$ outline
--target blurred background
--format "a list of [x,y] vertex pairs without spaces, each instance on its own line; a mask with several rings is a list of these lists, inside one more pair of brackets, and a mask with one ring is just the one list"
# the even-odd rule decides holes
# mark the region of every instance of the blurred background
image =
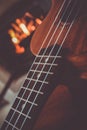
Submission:
[[49,10],[51,5],[51,0],[8,0],[0,0],[0,126],[8,113],[9,110],[18,91],[18,90],[23,82],[30,67],[35,57],[31,52],[30,49],[30,42],[33,35],[37,28],[42,22],[48,13]]

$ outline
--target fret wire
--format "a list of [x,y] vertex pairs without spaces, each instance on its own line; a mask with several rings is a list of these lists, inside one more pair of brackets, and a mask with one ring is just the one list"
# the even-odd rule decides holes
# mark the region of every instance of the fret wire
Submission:
[[33,89],[33,90],[29,88],[21,87],[22,88],[26,90],[28,90],[42,95],[45,93],[41,92],[37,92],[39,91]]
[[50,84],[48,82],[39,80],[38,79],[26,78],[32,81],[38,82],[46,84]]
[[[47,55],[42,56],[44,55],[37,55],[37,58],[41,58],[44,57],[49,58],[49,56]],[[52,56],[51,54],[50,58],[56,58],[54,57],[58,58],[62,58],[62,56]]]
[[16,112],[25,117],[25,118],[28,117],[26,118],[31,119],[31,117],[17,110],[12,107],[11,109]]
[[[35,105],[33,106],[37,106],[39,105],[35,103],[30,101],[27,101],[28,104],[29,103]],[[16,98],[26,102],[25,99],[18,97]]]
[[[40,71],[38,70],[34,70],[32,69],[29,71],[33,72],[42,72]],[[52,75],[53,74],[55,74],[53,72],[49,72],[48,74]],[[44,73],[46,74],[48,73],[46,71],[42,71],[43,74]]]
[[[9,125],[12,126],[12,130],[14,128],[18,130],[21,130],[19,129],[11,123],[6,120],[5,121],[8,125],[9,127]],[[7,130],[6,128],[5,130]]]
[[[58,66],[58,64],[47,63],[46,62],[45,65],[50,65],[52,64],[52,66]],[[45,63],[40,62],[41,63],[36,62],[34,64],[38,65],[36,64],[43,65],[44,65],[44,64]]]

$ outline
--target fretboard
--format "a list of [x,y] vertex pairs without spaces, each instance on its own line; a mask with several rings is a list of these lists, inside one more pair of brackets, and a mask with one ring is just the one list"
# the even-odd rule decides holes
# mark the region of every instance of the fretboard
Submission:
[[[39,54],[34,61],[34,62],[31,67],[27,76],[26,79],[21,87],[19,92],[16,98],[6,119],[5,120],[4,124],[2,126],[1,130],[28,130],[32,130],[34,124],[41,110],[41,109],[45,103],[47,99],[55,87],[56,83],[56,82],[54,79],[56,70],[57,70],[61,57],[62,56],[56,56],[56,51],[51,55],[47,55],[50,53],[47,53],[44,55]],[[48,50],[47,52],[49,52]]]

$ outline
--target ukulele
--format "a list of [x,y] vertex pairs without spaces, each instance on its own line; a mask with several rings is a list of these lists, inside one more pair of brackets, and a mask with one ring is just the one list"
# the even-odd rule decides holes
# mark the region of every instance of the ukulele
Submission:
[[[47,16],[40,26],[39,26],[34,35],[32,39],[30,47],[32,52],[36,57],[29,71],[23,84],[20,89],[18,94],[9,112],[7,117],[4,122],[1,128],[1,130],[32,130],[39,115],[48,98],[51,94],[58,84],[62,83],[67,85],[72,82],[78,77],[79,73],[79,72],[69,59],[68,54],[73,55],[73,43],[76,43],[75,44],[79,42],[80,46],[83,41],[84,41],[84,37],[85,31],[86,23],[83,16],[85,9],[82,8],[86,5],[86,0],[83,0],[83,3],[78,0],[52,0],[52,5],[50,10]],[[65,77],[67,78],[62,78]]]

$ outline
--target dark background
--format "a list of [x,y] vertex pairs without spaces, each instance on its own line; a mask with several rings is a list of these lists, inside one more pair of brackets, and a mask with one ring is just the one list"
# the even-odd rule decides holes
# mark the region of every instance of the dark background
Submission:
[[22,41],[21,45],[25,45],[26,46],[26,50],[24,54],[17,54],[15,53],[15,49],[10,40],[10,38],[7,32],[10,27],[12,22],[14,22],[16,18],[18,18],[22,17],[25,12],[28,11],[34,16],[36,17],[40,17],[42,14],[44,17],[45,18],[50,8],[51,4],[51,0],[19,0],[7,0],[9,1],[4,0],[0,0],[0,7],[1,5],[0,12],[0,65],[4,67],[5,69],[11,73],[17,72],[17,76],[19,74],[26,73],[31,65],[34,58],[34,57],[31,53],[29,47],[31,39],[33,35],[33,34],[29,37],[28,37]]

